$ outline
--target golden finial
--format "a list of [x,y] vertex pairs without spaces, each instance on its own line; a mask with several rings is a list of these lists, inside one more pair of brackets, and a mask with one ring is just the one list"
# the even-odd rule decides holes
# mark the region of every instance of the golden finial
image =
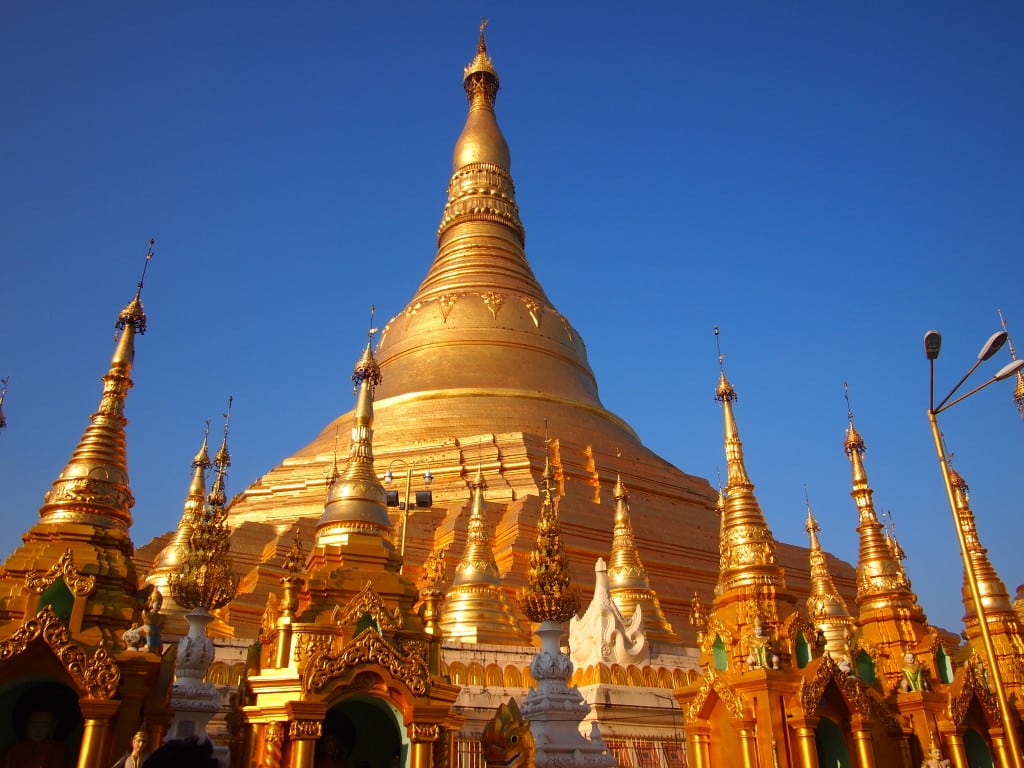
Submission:
[[[1013,401],[1023,420],[1024,418],[1024,371],[1018,370],[1016,374],[1016,385],[1013,392]],[[1003,329],[1007,334],[1007,342],[1010,354],[1012,360],[1017,360],[1017,355],[1013,343],[1009,336],[1006,320],[1003,316],[1001,309],[997,309]]]
[[370,381],[372,394],[372,387],[378,386],[382,380],[379,367],[373,354],[372,347],[373,336],[378,332],[378,328],[373,327],[373,319],[375,311],[375,305],[370,306],[370,322],[367,335],[367,344],[362,355],[355,365],[351,379],[353,383],[353,394],[357,394],[364,380]]
[[[537,622],[551,621],[561,623],[569,620],[579,610],[580,596],[578,588],[572,585],[567,554],[564,550],[556,508],[552,499],[548,469],[545,480],[545,495],[540,512],[536,548],[530,554],[530,566],[528,572],[528,586],[522,591],[520,599],[524,611],[531,620]],[[545,440],[547,444],[547,422],[545,418]],[[550,466],[546,458],[546,470]]]
[[478,54],[486,54],[487,50],[486,48],[485,29],[489,22],[486,18],[482,17],[479,28]]
[[340,436],[340,425],[336,425],[334,449],[333,453],[332,468],[328,477],[328,492],[329,494],[340,476],[340,472],[338,466],[338,448]]
[[223,506],[227,502],[225,490],[226,470],[231,464],[231,460],[228,445],[230,414],[234,396],[229,396],[227,403],[227,410],[222,415],[224,422],[222,442],[214,458],[215,478],[209,497],[211,502]]
[[296,523],[294,532],[292,545],[286,554],[282,564],[283,569],[292,576],[299,574],[302,570],[305,562],[305,553],[302,545],[299,527]]
[[144,266],[137,285],[136,293],[131,301],[121,312],[115,325],[117,330],[122,330],[127,326],[132,326],[138,335],[144,335],[147,327],[147,320],[141,302],[141,295],[144,284],[144,280],[148,266],[154,254],[155,239],[151,239],[145,258]]
[[3,404],[7,391],[9,380],[9,376],[0,380],[0,431],[7,427],[7,422],[3,412]]
[[720,368],[720,376],[718,385],[716,389],[715,398],[717,402],[734,402],[739,399],[736,391],[726,377],[724,370],[724,362],[725,356],[722,352],[719,338],[720,334],[719,328],[716,324],[713,328],[718,356],[718,361]]
[[847,406],[848,429],[844,445],[845,452],[851,459],[854,454],[862,456],[866,451],[866,444],[857,431],[854,425],[854,416],[850,401],[849,390],[849,386],[847,382],[843,382],[844,396]]
[[499,87],[499,79],[488,54],[484,30],[488,23],[487,19],[481,19],[477,51],[473,61],[464,69],[464,86],[471,105],[476,106],[475,99],[482,98],[486,100],[486,106],[493,107],[494,100]]

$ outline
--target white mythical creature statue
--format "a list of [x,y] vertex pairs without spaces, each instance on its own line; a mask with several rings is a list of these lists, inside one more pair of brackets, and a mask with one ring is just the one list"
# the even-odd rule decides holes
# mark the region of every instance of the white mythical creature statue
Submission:
[[590,604],[582,616],[574,617],[570,620],[569,642],[571,659],[576,668],[585,669],[598,663],[641,664],[650,660],[641,610],[638,606],[628,623],[610,597],[606,562],[599,557],[595,565],[595,585],[594,594]]

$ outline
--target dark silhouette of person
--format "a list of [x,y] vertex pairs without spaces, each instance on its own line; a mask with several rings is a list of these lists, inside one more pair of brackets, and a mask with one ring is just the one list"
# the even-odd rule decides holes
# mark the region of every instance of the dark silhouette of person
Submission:
[[197,738],[193,737],[185,740],[172,740],[166,741],[156,750],[147,757],[142,764],[142,768],[215,768],[219,768],[219,763],[213,754],[213,744],[208,740],[200,742]]

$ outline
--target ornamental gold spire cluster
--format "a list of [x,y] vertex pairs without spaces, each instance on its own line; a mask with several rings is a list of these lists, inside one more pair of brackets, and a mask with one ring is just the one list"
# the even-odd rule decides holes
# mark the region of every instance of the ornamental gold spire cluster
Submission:
[[[135,502],[128,480],[124,408],[127,392],[133,384],[130,377],[134,360],[136,335],[144,335],[147,321],[141,300],[145,268],[134,297],[120,313],[115,326],[120,332],[107,374],[103,378],[103,391],[97,411],[93,415],[69,461],[46,495],[39,514],[42,522],[56,524],[67,522],[84,523],[106,529],[116,529],[126,534],[132,522],[131,509]],[[153,253],[153,241],[145,259],[147,267]]]
[[472,504],[468,525],[466,546],[462,557],[456,568],[453,583],[447,594],[440,623],[443,635],[447,640],[466,642],[503,644],[522,644],[522,639],[511,607],[502,591],[500,575],[487,529],[485,495],[486,485],[481,467],[479,467],[471,484]]
[[852,635],[854,622],[845,602],[835,586],[819,541],[820,526],[814,516],[808,499],[805,529],[809,537],[810,584],[811,588],[807,603],[808,614],[813,624],[824,634],[826,643],[825,650],[837,660],[849,654],[849,639]]
[[201,518],[206,495],[206,472],[212,465],[208,450],[209,421],[207,419],[205,433],[200,448],[193,459],[191,465],[192,470],[190,483],[183,507],[183,513],[171,543],[162,550],[156,561],[153,572],[147,581],[153,582],[153,576],[164,574],[163,584],[166,584],[166,577],[180,562],[196,525]]
[[393,551],[393,529],[387,512],[385,491],[374,470],[373,439],[374,413],[373,409],[374,389],[381,381],[380,369],[372,351],[372,337],[376,330],[371,328],[368,342],[351,376],[357,397],[348,462],[343,473],[331,482],[323,513],[316,526],[316,545],[348,544],[352,536],[366,536],[380,540],[386,550]]
[[[210,611],[223,608],[234,598],[238,587],[238,576],[233,573],[229,550],[229,533],[227,522],[226,472],[231,462],[228,447],[229,417],[231,402],[229,397],[222,442],[214,458],[215,479],[198,518],[194,521],[192,531],[177,568],[168,578],[168,585],[175,602],[188,610],[203,609]],[[197,458],[200,465],[206,452],[202,449]],[[197,466],[192,483],[199,471]]]
[[608,568],[609,594],[625,618],[629,620],[639,607],[643,620],[644,632],[651,638],[670,640],[678,639],[665,616],[656,593],[650,586],[648,575],[640,557],[630,516],[628,491],[622,481],[621,474],[617,474],[613,495],[615,506],[612,549]]
[[528,587],[523,590],[522,603],[524,611],[530,620],[536,622],[550,621],[564,623],[574,616],[579,609],[581,600],[579,589],[571,583],[568,557],[563,547],[557,512],[552,496],[553,476],[548,456],[546,457],[543,475],[543,490],[544,496],[540,513],[536,549],[530,553],[530,567],[528,573]]

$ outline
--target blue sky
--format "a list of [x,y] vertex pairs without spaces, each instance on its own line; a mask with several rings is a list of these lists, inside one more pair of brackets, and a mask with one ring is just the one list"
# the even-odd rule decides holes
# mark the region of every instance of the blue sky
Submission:
[[[946,337],[937,377],[940,390],[956,382],[1004,312],[1024,351],[1022,179],[1024,175],[1024,8],[1015,3],[786,3],[678,4],[394,3],[385,12],[358,3],[11,3],[0,8],[0,265],[4,289],[0,375],[12,377],[0,450],[0,533],[8,551],[30,523],[97,404],[116,314],[132,295],[149,237],[158,239],[144,295],[151,330],[140,340],[127,414],[137,544],[176,524],[203,424],[235,396],[229,490],[236,492],[300,447],[353,401],[347,376],[363,342],[369,303],[385,318],[402,311],[433,258],[454,143],[465,117],[461,70],[473,55],[480,15],[489,17],[488,44],[503,84],[496,108],[511,149],[530,262],[553,302],[584,336],[605,406],[629,421],[649,447],[688,472],[710,477],[724,464],[713,325],[720,325],[727,372],[740,394],[736,412],[756,493],[778,539],[802,544],[805,482],[828,549],[854,561],[856,516],[843,444],[847,380],[878,510],[892,510],[912,580],[933,623],[960,628],[960,560],[926,421],[928,373],[920,337],[933,326]],[[1024,428],[1003,382],[941,418],[957,467],[970,483],[980,533],[1011,592],[1024,578],[1019,556]]]

